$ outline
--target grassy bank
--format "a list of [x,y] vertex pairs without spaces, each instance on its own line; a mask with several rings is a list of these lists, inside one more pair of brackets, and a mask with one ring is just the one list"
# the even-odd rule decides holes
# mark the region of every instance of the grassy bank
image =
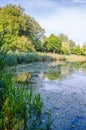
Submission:
[[52,61],[53,59],[53,58],[45,54],[45,53],[31,52],[26,53],[22,52],[19,53],[17,52],[13,53],[8,53],[5,58],[6,59],[4,59],[6,64],[11,66],[12,65],[23,64],[27,64],[33,62],[49,61]]
[[5,60],[6,64],[10,66],[20,64],[27,64],[32,62],[36,62],[49,61],[55,61],[60,60],[68,62],[85,62],[86,60],[86,56],[78,55],[61,55],[53,53],[48,53],[34,52],[30,52],[26,53],[22,52],[18,53],[20,52],[14,52],[16,53],[10,52],[12,53],[8,53],[4,60]]
[[46,53],[47,56],[52,57],[52,59],[56,61],[59,60],[63,60],[67,62],[85,62],[86,60],[86,56],[80,55],[61,55],[53,53]]

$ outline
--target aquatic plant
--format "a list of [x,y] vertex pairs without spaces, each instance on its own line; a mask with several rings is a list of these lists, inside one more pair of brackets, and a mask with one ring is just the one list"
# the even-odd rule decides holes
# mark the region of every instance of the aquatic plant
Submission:
[[[44,114],[45,112],[43,109],[43,101],[41,99],[40,94],[37,94],[35,95],[32,90],[33,89],[29,89],[28,91],[27,87],[22,84],[20,85],[22,86],[15,86],[12,79],[12,76],[7,68],[5,71],[1,66],[0,73],[0,129],[3,130],[49,130],[50,126],[49,122],[49,118],[47,117],[47,113],[46,115]],[[44,120],[44,115],[46,116],[48,120],[45,121],[47,122],[42,122],[43,118]],[[0,65],[2,66],[3,61],[4,60],[0,59]]]

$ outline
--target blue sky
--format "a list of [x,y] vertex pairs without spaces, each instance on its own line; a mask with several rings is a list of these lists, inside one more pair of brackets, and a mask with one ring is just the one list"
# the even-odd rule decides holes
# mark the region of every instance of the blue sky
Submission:
[[48,36],[52,33],[56,34],[57,35],[61,33],[63,33],[69,36],[69,38],[75,41],[76,43],[81,45],[82,43],[86,42],[86,0],[0,0],[0,6],[5,6],[5,5],[10,3],[13,4],[21,4],[21,5],[25,10],[25,12],[35,18],[39,23],[45,30],[46,31],[46,35]]

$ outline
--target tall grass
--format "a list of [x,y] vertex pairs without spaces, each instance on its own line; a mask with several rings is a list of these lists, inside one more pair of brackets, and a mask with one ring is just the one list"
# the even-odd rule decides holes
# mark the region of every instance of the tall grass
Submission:
[[77,55],[79,56],[75,55],[61,55],[54,53],[48,53],[34,52],[26,52],[28,53],[20,52],[13,52],[15,53],[12,52],[10,53],[8,53],[4,60],[5,60],[6,64],[10,66],[16,65],[19,64],[27,64],[33,62],[49,61],[56,61],[60,60],[60,61],[75,62],[82,62],[86,61],[86,56],[83,56],[79,55],[81,56]]
[[26,64],[32,62],[46,61],[51,61],[52,59],[53,58],[45,54],[34,52],[29,52],[27,53],[21,52],[19,53],[11,53],[7,54],[7,57],[6,55],[5,60],[6,64],[11,66],[12,65],[22,64]]
[[[44,114],[46,113],[43,109],[43,103],[41,99],[40,94],[34,95],[36,94],[33,94],[32,90],[33,89],[29,90],[24,86],[21,83],[21,86],[14,86],[14,82],[13,84],[11,73],[10,75],[8,68],[4,73],[4,69],[2,69],[2,67],[1,67],[0,72],[0,130],[47,130],[51,129],[50,126],[50,118],[49,114],[48,116]],[[1,66],[3,65],[3,67],[4,68],[4,64],[1,63],[4,63],[2,58],[0,56],[0,66]],[[45,115],[47,119],[45,122],[41,121],[45,119]]]
[[86,56],[80,55],[71,55],[69,56],[65,56],[66,60],[66,61],[71,62],[86,62]]
[[72,62],[86,62],[86,56],[80,55],[62,55],[54,53],[45,53],[46,55],[50,57],[55,61],[60,60],[60,61],[63,60],[61,61]]

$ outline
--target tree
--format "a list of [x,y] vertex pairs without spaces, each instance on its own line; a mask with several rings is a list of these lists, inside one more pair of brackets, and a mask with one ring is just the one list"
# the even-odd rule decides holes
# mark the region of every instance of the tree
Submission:
[[29,38],[32,43],[36,49],[40,48],[41,44],[40,46],[41,42],[39,41],[43,38],[44,34],[44,29],[42,29],[40,25],[35,21],[35,19],[28,15],[24,13],[24,8],[23,10],[19,4],[19,6],[13,5],[9,4],[11,5],[8,5],[4,7],[3,6],[0,10],[0,43],[1,47],[3,43],[4,45],[4,43],[8,45],[8,44],[12,44],[12,38],[13,40],[15,36],[18,37],[27,36],[25,37]]
[[72,40],[69,39],[68,36],[62,33],[58,35],[58,36],[62,42],[62,53],[65,54],[74,54],[75,53],[76,43]]
[[62,45],[61,41],[58,37],[53,34],[51,34],[47,39],[46,43],[46,47],[48,52],[52,52],[61,53],[61,49]]
[[30,39],[29,39],[25,36],[20,36],[22,37],[17,36],[16,38],[15,36],[15,40],[11,43],[13,44],[10,44],[9,49],[10,47],[10,50],[16,51],[16,50],[21,52],[34,51],[35,51],[34,45],[32,43]]
[[84,43],[82,47],[82,54],[86,56],[86,43]]
[[20,31],[21,32],[25,31],[26,27],[25,29],[25,20],[23,16],[23,12],[24,13],[22,8],[19,6],[13,5],[9,4],[11,5],[8,5],[4,7],[1,8],[0,13],[0,20],[1,18],[0,23],[0,32],[1,34],[1,30],[6,32],[6,35],[8,33],[14,35],[20,35]]
[[62,33],[58,35],[58,36],[62,42],[69,42],[68,36]]
[[72,40],[69,40],[70,53],[70,54],[74,54],[74,48],[76,47],[76,43]]
[[62,48],[61,49],[63,54],[70,54],[70,52],[69,43],[67,42],[62,42]]
[[78,46],[80,45],[76,46],[74,50],[74,54],[79,55],[83,54],[82,53],[80,46]]

